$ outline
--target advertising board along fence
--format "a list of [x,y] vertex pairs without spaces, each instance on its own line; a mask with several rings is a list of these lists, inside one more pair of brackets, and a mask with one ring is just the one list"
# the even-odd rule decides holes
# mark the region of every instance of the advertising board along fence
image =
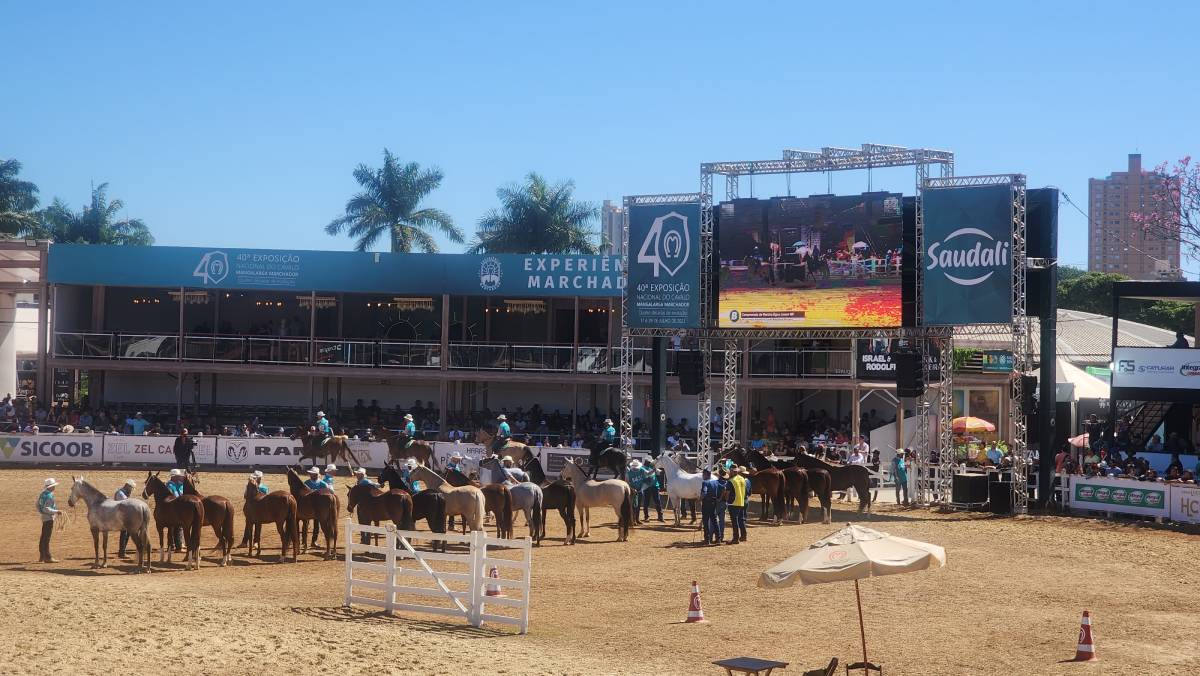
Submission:
[[[532,542],[530,538],[502,539],[488,537],[484,531],[474,531],[467,535],[437,534],[436,538],[452,545],[469,545],[466,553],[418,551],[411,542],[416,538],[427,542],[433,535],[429,533],[398,530],[392,524],[385,527],[361,525],[348,518],[344,522],[345,543],[345,575],[344,606],[365,605],[383,608],[391,616],[396,610],[463,618],[476,628],[487,622],[514,625],[522,635],[528,632],[531,583]],[[493,566],[498,570],[517,570],[520,578],[488,576]],[[363,533],[383,539],[380,544],[369,545],[359,544],[357,535]],[[503,548],[519,555],[513,559],[489,555],[489,549]],[[382,563],[354,559],[355,553],[382,555]],[[487,605],[514,609],[515,616],[488,612]],[[485,587],[501,590],[519,590],[520,594],[490,595]],[[398,601],[397,597],[418,597],[420,601]],[[411,584],[400,578],[419,578]],[[378,579],[368,579],[362,575],[374,575]],[[427,586],[419,586],[416,582],[425,582]]]
[[[155,436],[107,435],[103,438],[103,463],[152,464],[175,464],[174,448],[175,436]],[[211,465],[216,464],[217,437],[192,436],[195,443],[192,451],[197,465]]]
[[[217,437],[216,465],[229,466],[290,466],[300,462],[303,443],[300,439],[293,440],[287,437]],[[350,448],[357,460],[365,466],[374,469],[382,468],[388,459],[387,443],[381,442],[367,442],[356,440],[350,440]]]
[[1068,494],[1069,506],[1073,509],[1078,509],[1109,513],[1121,513],[1150,516],[1162,520],[1170,517],[1171,509],[1169,499],[1173,486],[1165,483],[1146,482],[1129,479],[1098,477],[1071,477]]
[[0,436],[0,462],[36,465],[65,464],[101,464],[104,440],[104,435],[66,434],[49,434],[47,435],[12,435]]

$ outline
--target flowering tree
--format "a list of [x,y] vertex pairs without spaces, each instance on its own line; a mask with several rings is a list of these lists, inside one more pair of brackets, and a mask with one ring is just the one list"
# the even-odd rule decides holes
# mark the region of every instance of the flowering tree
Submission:
[[1141,226],[1147,237],[1180,242],[1183,256],[1195,260],[1200,260],[1200,163],[1194,163],[1189,155],[1174,164],[1164,163],[1157,166],[1154,172],[1164,180],[1154,182],[1139,210],[1132,213],[1131,218]]

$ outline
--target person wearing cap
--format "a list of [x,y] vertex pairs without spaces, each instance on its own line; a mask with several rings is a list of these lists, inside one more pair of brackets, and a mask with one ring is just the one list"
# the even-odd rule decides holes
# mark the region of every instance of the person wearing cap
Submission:
[[406,413],[404,417],[405,422],[402,433],[405,438],[405,448],[410,447],[416,436],[416,428],[413,415],[410,413]]
[[[112,500],[119,502],[128,499],[131,495],[136,483],[131,479],[127,479],[121,487],[115,491]],[[126,554],[126,549],[129,536],[127,530],[120,530],[120,536],[118,558],[125,558]]]
[[304,481],[304,485],[311,490],[320,490],[326,487],[320,476],[320,470],[315,465],[307,469],[308,478]]
[[322,436],[321,444],[322,446],[329,441],[332,435],[332,429],[330,424],[323,411],[318,411],[315,427],[317,433]]
[[892,461],[892,474],[895,486],[896,505],[908,505],[909,502],[907,462],[906,461],[907,449],[898,449]]
[[654,504],[657,514],[657,520],[663,523],[662,503],[661,499],[659,475],[652,458],[647,458],[641,469],[644,477],[641,501],[643,513],[643,521],[648,521],[650,504]]
[[527,474],[521,469],[514,466],[514,459],[507,455],[503,457],[501,462],[504,473],[515,482],[520,483],[528,481]]
[[334,488],[334,481],[337,470],[336,464],[331,463],[326,466],[323,475],[322,483],[326,489],[333,490]]
[[724,536],[729,496],[732,490],[729,481],[730,474],[728,469],[721,467],[718,472],[719,497],[715,506],[717,521],[717,530],[715,540],[717,544],[724,542]]
[[56,508],[54,490],[58,483],[55,478],[47,478],[44,482],[43,490],[37,500],[37,510],[42,521],[42,529],[39,544],[40,563],[57,563],[57,560],[52,557],[50,551],[50,541],[54,526],[54,520],[62,512]]
[[266,494],[269,493],[269,489],[264,481],[264,473],[260,470],[256,470],[251,473],[250,477],[256,484],[258,492],[262,494]]
[[144,435],[146,429],[149,424],[148,421],[143,418],[143,413],[139,411],[132,417],[126,419],[125,424],[130,434],[138,436]]
[[498,454],[507,444],[512,435],[510,426],[508,424],[506,415],[502,413],[497,418],[498,424],[496,436],[493,441],[492,450],[493,454]]
[[360,466],[354,472],[356,479],[356,485],[365,485],[377,488],[379,488],[378,484],[367,477],[367,472],[365,468]]
[[716,518],[716,503],[720,496],[720,486],[718,479],[714,478],[711,469],[706,467],[702,472],[701,494],[702,520],[705,545],[718,544],[720,541],[714,541],[717,523]]
[[745,476],[745,468],[739,466],[735,468],[733,476],[729,480],[729,495],[728,500],[731,531],[731,539],[728,544],[737,544],[746,540],[746,502],[748,494],[748,481]]
[[[183,469],[175,468],[170,470],[170,479],[165,485],[173,498],[181,497],[184,493],[185,487],[185,472]],[[182,551],[183,527],[177,527],[172,530],[173,548],[177,551]]]
[[632,459],[627,466],[626,480],[631,490],[631,500],[633,509],[635,525],[638,522],[639,508],[647,477],[642,464],[638,459]]
[[605,427],[602,432],[602,440],[607,446],[612,447],[617,445],[617,432],[613,422],[610,418],[605,418],[604,423]]
[[447,471],[453,470],[465,474],[463,463],[463,457],[461,453],[455,450],[450,457],[446,467]]

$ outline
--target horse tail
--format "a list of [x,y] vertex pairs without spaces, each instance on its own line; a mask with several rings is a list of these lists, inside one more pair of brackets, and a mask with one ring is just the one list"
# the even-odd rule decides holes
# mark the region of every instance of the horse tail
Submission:
[[470,531],[483,530],[483,516],[486,512],[486,503],[482,491],[476,490],[475,495],[476,508],[471,518],[470,525]]
[[513,538],[513,524],[515,520],[513,509],[512,496],[511,491],[506,488],[503,492],[503,502],[502,506],[505,536],[503,537]]
[[223,544],[223,558],[228,558],[232,553],[234,542],[234,517],[232,503],[226,503],[224,513],[224,517],[221,524],[221,537]]
[[786,494],[787,482],[786,475],[780,471],[778,485],[774,501],[774,509],[776,518],[782,520],[786,515]]
[[[285,527],[285,541],[283,545],[286,549],[287,543],[286,541],[290,541],[293,549],[293,562],[298,561],[299,545],[298,505],[293,497],[287,505],[287,511]],[[285,556],[281,552],[281,557]]]
[[544,500],[544,496],[540,488],[533,493],[533,505],[530,514],[534,520],[530,525],[533,532],[537,534],[535,538],[535,542],[540,542],[542,535],[542,530],[544,522],[543,508]]
[[205,516],[203,502],[196,499],[193,520],[188,529],[187,535],[186,550],[195,557],[196,568],[199,569],[200,555],[200,545]]
[[869,471],[864,467],[862,469],[860,482],[855,482],[862,484],[861,488],[856,485],[856,490],[860,495],[860,512],[865,508],[869,512],[871,503],[870,482],[871,480]]
[[429,459],[430,467],[436,471],[440,471],[439,463],[438,462],[436,453],[433,446],[430,444],[428,446],[430,450]]
[[620,510],[620,521],[619,526],[622,540],[627,539],[634,517],[631,494],[632,494],[632,489],[626,486]]

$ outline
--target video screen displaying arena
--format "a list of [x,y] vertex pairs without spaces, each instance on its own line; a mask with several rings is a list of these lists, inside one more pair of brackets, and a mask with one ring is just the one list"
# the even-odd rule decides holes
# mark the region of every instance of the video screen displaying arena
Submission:
[[901,250],[902,240],[902,197],[899,193],[873,192],[854,196],[814,195],[807,197],[775,197],[768,199],[739,199],[721,203],[718,219],[719,295],[718,302],[719,326],[733,328],[823,328],[900,327],[902,320]]

